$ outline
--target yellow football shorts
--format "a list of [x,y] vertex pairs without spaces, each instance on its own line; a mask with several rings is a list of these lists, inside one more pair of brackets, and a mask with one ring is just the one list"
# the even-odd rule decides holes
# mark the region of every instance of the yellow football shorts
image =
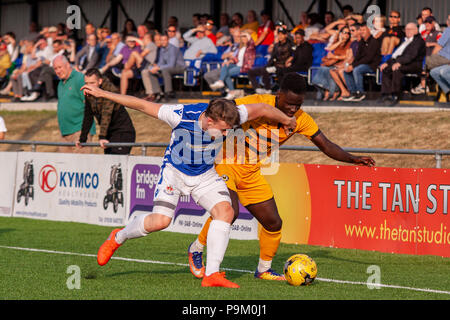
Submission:
[[214,167],[218,173],[226,183],[228,188],[236,192],[242,205],[246,206],[251,204],[255,204],[269,200],[274,196],[271,188],[265,178],[261,173],[259,166],[253,165],[231,164],[218,164]]

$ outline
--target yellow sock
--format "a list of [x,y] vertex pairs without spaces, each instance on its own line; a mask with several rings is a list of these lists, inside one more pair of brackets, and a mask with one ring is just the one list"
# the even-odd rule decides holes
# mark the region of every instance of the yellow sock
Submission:
[[204,246],[206,246],[207,240],[207,236],[212,219],[210,216],[206,221],[201,231],[198,236],[198,241]]
[[279,246],[281,239],[281,230],[273,232],[268,231],[262,227],[261,227],[259,235],[260,251],[260,259],[266,261],[271,261],[275,255]]

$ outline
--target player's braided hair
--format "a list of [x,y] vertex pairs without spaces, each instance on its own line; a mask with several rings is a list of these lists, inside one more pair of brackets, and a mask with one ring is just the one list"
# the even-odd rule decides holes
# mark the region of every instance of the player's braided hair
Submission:
[[306,92],[306,83],[304,77],[294,72],[290,72],[292,73],[287,73],[282,80],[280,88],[280,91],[287,93],[289,91],[290,91],[298,95],[303,94]]
[[222,98],[217,98],[211,100],[208,107],[205,112],[205,115],[215,121],[222,120],[233,128],[234,127],[240,125],[240,118],[236,104],[234,100],[230,100]]

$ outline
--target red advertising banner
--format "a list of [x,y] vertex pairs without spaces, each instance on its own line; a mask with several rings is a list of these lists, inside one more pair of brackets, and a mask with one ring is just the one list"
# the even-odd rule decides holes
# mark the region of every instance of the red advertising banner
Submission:
[[346,248],[351,248],[386,252],[425,255],[426,254],[450,257],[450,220],[449,215],[450,171],[445,169],[417,169],[373,168],[350,166],[304,165],[311,196],[311,219],[308,244]]

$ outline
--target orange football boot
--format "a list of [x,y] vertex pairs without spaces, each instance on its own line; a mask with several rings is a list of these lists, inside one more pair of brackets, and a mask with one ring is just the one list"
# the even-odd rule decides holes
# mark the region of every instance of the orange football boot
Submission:
[[115,240],[115,236],[117,232],[121,230],[122,229],[114,229],[111,233],[107,239],[101,246],[98,251],[97,257],[97,261],[100,266],[106,265],[114,253],[121,245],[116,242]]
[[208,276],[205,274],[202,281],[202,287],[220,287],[235,288],[239,288],[241,287],[237,284],[230,281],[225,278],[225,273],[223,272],[216,272]]

